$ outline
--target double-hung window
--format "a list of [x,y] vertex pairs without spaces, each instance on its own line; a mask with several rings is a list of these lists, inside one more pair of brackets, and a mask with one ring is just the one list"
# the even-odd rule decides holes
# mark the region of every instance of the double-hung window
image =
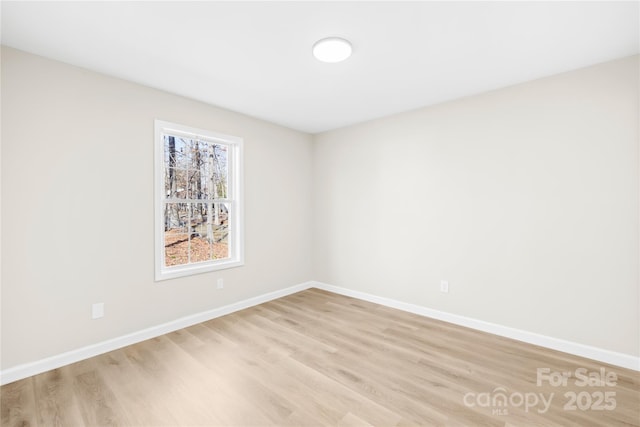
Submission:
[[242,166],[242,138],[155,120],[155,216],[156,220],[155,279],[161,280],[238,266],[243,264]]

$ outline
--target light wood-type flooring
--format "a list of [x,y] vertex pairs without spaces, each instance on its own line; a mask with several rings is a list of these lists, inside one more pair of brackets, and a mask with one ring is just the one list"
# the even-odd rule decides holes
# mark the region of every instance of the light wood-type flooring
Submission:
[[[149,426],[173,425],[250,426],[274,425],[291,426],[433,426],[530,426],[535,425],[640,426],[640,377],[639,373],[407,313],[320,290],[311,289],[1,387],[1,426],[71,426],[94,425]],[[547,379],[537,384],[538,368],[555,380],[567,371],[567,385],[552,386]],[[591,375],[593,383],[580,387],[582,375]],[[603,385],[598,380],[603,371],[609,382]],[[542,398],[551,402],[546,410]]]

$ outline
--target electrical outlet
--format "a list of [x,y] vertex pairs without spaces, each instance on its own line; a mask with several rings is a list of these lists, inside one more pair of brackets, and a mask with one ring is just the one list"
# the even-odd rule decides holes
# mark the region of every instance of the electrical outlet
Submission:
[[217,289],[223,289],[224,287],[224,282],[222,278],[218,278],[217,281]]
[[96,303],[92,305],[92,319],[96,319],[104,317],[104,303]]
[[449,291],[449,285],[448,281],[442,280],[441,279],[440,286],[440,291],[444,293],[448,293]]

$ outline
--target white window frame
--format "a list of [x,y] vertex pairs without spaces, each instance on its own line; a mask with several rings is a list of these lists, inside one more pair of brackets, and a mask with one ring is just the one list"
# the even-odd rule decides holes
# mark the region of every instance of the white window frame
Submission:
[[[242,166],[243,162],[243,139],[238,137],[159,120],[155,120],[154,150],[155,154],[155,195],[154,199],[155,211],[155,280],[159,281],[236,267],[244,265],[244,253],[243,176]],[[164,228],[165,224],[164,211],[164,200],[166,199],[164,179],[164,138],[166,134],[174,136],[203,140],[227,146],[228,160],[228,191],[227,198],[219,201],[231,204],[229,220],[229,258],[175,266],[165,266],[165,255]]]

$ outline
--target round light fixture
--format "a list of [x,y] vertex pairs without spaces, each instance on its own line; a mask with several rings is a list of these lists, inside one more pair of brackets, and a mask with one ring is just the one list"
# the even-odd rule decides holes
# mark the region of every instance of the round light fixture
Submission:
[[313,54],[315,58],[323,62],[335,63],[343,61],[350,57],[352,52],[352,46],[350,42],[344,39],[336,37],[328,37],[330,38],[325,38],[318,41],[313,45]]

